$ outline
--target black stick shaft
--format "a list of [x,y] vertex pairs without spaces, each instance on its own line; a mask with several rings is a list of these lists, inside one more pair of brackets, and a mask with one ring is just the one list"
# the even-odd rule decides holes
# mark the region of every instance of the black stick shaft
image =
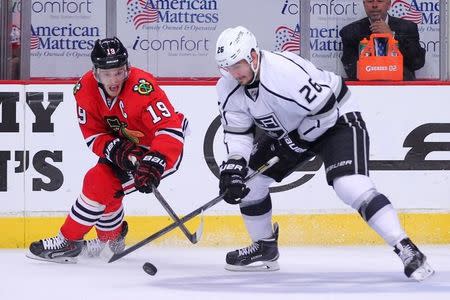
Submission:
[[[119,253],[113,255],[108,262],[109,263],[113,262],[123,257],[136,250],[167,233],[176,228],[181,224],[186,222],[190,220],[221,201],[223,198],[224,194],[222,194],[217,197],[193,211],[187,215],[181,218],[179,222],[175,222],[169,225],[132,246]],[[273,166],[273,165],[279,161],[279,157],[275,156],[250,175],[246,177],[245,182],[247,182],[256,176],[256,175],[261,173]]]
[[220,195],[204,205],[193,211],[187,215],[183,217],[178,221],[171,224],[141,241],[119,253],[114,254],[108,262],[109,263],[113,262],[119,259],[156,239],[178,227],[182,224],[192,219],[198,215],[203,211],[213,206],[222,200],[223,195]]
[[198,242],[197,238],[195,233],[191,234],[184,224],[165,199],[156,187],[152,184],[152,191],[157,199],[172,219],[175,222],[179,224],[180,229],[189,240],[190,242],[194,244]]

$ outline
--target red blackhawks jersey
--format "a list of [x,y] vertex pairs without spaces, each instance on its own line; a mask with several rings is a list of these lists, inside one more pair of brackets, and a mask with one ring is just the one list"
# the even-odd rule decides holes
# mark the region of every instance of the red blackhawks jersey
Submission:
[[149,73],[131,66],[128,79],[124,83],[120,95],[109,100],[95,78],[92,70],[83,75],[74,88],[74,94],[77,104],[77,112],[79,124],[87,146],[99,157],[105,157],[104,153],[105,145],[117,137],[127,138],[139,145],[160,153],[165,156],[167,165],[164,175],[168,175],[176,170],[180,161],[184,142],[184,130],[187,126],[187,122],[182,114],[175,111],[163,90],[158,86],[154,77]]

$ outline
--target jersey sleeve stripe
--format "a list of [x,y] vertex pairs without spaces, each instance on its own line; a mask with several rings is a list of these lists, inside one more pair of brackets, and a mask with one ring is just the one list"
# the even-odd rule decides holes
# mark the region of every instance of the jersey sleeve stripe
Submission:
[[340,103],[344,103],[350,95],[350,92],[346,84],[342,81],[342,77],[341,76],[339,83],[340,83],[338,88],[336,89],[335,93],[337,102]]
[[88,137],[88,138],[85,139],[86,145],[87,143],[88,148],[92,149],[94,143],[97,137],[102,136],[100,135],[104,135],[107,133],[101,133],[99,134],[93,135]]
[[313,111],[311,114],[312,117],[320,115],[326,115],[327,113],[331,113],[335,108],[337,104],[336,98],[335,98],[334,94],[331,94],[327,100],[322,102],[322,105],[316,108],[319,111],[315,112]]
[[162,176],[162,178],[164,178],[172,174],[177,171],[181,163],[183,156],[183,152],[181,152],[181,153],[177,159],[177,160],[174,164],[172,168],[168,169],[166,169]]
[[183,118],[182,125],[183,132],[184,132],[188,129],[189,123],[188,119],[187,118]]
[[350,95],[350,92],[347,86],[343,83],[342,78],[340,78],[338,87],[337,87],[335,92],[330,96],[325,104],[318,112],[314,113],[315,117],[316,116],[320,115],[320,117],[326,116],[328,111],[328,113],[332,113],[336,105],[336,104],[341,105],[347,100]]
[[254,133],[255,127],[254,125],[246,129],[244,128],[233,127],[225,125],[223,125],[224,132],[226,133],[239,134],[243,135],[251,133]]
[[181,142],[182,143],[184,143],[184,138],[183,133],[179,130],[177,130],[165,128],[165,129],[160,130],[155,133],[155,136],[163,135],[167,135]]
[[184,138],[184,135],[182,130],[177,128],[163,128],[165,129],[161,129],[157,131],[157,135],[159,133],[166,132],[174,134],[180,137],[180,138]]
[[122,186],[123,194],[126,195],[136,190],[135,188],[134,179],[131,175],[130,177],[132,177],[128,180],[122,183]]

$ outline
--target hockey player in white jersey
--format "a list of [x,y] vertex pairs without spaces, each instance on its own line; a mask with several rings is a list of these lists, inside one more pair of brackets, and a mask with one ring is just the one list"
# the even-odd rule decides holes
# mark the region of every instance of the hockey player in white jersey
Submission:
[[[272,208],[269,185],[275,181],[279,182],[296,169],[299,164],[317,155],[324,161],[327,183],[333,188],[340,199],[358,212],[371,228],[377,232],[402,260],[406,276],[420,281],[432,275],[434,271],[426,261],[426,257],[408,237],[401,226],[396,212],[388,198],[377,190],[368,175],[369,138],[365,123],[350,92],[340,76],[317,68],[310,62],[290,52],[270,52],[259,49],[254,35],[246,28],[240,26],[223,31],[216,42],[216,61],[223,75],[217,83],[218,102],[224,134],[224,141],[228,156],[221,166],[220,181],[220,192],[225,193],[224,200],[231,204],[238,204],[249,234],[253,242],[250,246],[230,252],[226,256],[226,269],[238,271],[261,270],[278,270],[278,227],[275,223],[272,229]],[[250,169],[254,170],[276,154],[281,160],[268,171],[246,184],[244,179]],[[256,126],[265,133],[255,139]]]

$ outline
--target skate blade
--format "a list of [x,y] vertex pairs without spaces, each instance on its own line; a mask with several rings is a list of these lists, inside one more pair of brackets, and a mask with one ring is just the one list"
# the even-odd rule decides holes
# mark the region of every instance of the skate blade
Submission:
[[77,257],[59,257],[51,259],[47,258],[40,257],[35,255],[30,252],[28,252],[27,254],[26,252],[26,257],[31,259],[49,262],[64,264],[76,264],[77,262]]
[[427,262],[423,262],[425,263],[410,275],[411,278],[417,281],[422,281],[432,276],[435,272]]
[[256,262],[248,265],[242,266],[241,266],[226,264],[224,268],[229,271],[242,272],[265,272],[276,271],[280,269],[279,265],[277,261],[265,261],[263,262],[259,261],[261,262]]

